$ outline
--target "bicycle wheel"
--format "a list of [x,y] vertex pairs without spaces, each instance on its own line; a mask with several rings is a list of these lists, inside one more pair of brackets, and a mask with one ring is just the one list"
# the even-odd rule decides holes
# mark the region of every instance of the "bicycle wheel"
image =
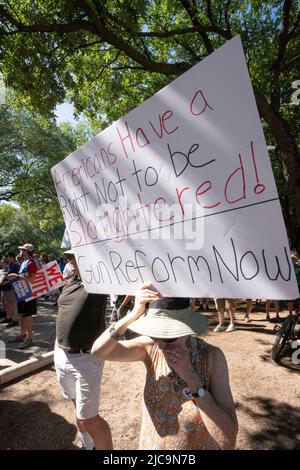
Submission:
[[288,341],[290,337],[291,331],[293,327],[293,321],[288,318],[284,323],[282,327],[283,328],[280,328],[276,335],[275,341],[271,351],[271,359],[275,362],[277,363],[284,348]]

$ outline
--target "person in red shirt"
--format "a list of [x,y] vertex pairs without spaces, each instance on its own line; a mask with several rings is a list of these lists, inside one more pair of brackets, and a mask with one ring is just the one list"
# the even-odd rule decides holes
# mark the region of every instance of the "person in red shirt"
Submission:
[[[29,301],[22,301],[18,303],[18,311],[20,318],[21,331],[19,336],[18,336],[11,342],[22,342],[18,349],[26,349],[32,345],[33,323],[33,317],[37,312],[37,302],[35,298]],[[27,243],[22,246],[19,246],[23,261],[20,267],[19,274],[9,274],[6,278],[10,280],[18,279],[30,284],[34,282],[37,270],[37,266],[33,258],[34,246],[31,244]]]

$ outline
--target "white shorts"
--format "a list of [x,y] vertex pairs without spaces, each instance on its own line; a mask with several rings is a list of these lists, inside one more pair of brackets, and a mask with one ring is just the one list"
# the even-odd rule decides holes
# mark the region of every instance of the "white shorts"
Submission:
[[76,406],[76,414],[79,419],[88,419],[98,415],[100,396],[100,386],[104,364],[104,360],[97,358],[89,353],[81,354],[71,354],[56,346],[54,354],[54,361],[58,382],[62,389],[64,396],[69,399],[75,400]]

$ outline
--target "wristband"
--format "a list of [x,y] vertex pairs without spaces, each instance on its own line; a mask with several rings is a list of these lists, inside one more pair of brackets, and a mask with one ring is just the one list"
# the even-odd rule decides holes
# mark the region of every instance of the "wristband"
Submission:
[[109,327],[109,329],[108,330],[111,337],[112,338],[117,341],[121,340],[123,337],[123,335],[120,335],[115,329],[115,323],[117,322],[113,322]]

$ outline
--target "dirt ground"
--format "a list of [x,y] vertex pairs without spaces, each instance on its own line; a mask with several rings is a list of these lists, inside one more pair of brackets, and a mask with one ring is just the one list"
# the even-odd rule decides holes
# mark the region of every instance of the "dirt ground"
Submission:
[[[274,365],[269,359],[270,350],[274,340],[273,329],[274,323],[264,321],[264,313],[257,312],[251,313],[252,323],[244,323],[242,309],[236,314],[238,330],[230,333],[213,333],[212,329],[217,324],[215,312],[205,312],[210,321],[210,330],[204,339],[224,350],[229,366],[231,384],[239,422],[239,431],[236,449],[300,449],[300,370],[287,362],[286,367]],[[50,367],[0,389],[0,449],[77,449],[81,447],[76,431],[72,404],[63,398],[57,385],[54,369]],[[140,424],[142,392],[145,375],[144,366],[139,363],[106,363],[103,376],[100,414],[110,423],[115,449],[128,450],[137,448]]]

